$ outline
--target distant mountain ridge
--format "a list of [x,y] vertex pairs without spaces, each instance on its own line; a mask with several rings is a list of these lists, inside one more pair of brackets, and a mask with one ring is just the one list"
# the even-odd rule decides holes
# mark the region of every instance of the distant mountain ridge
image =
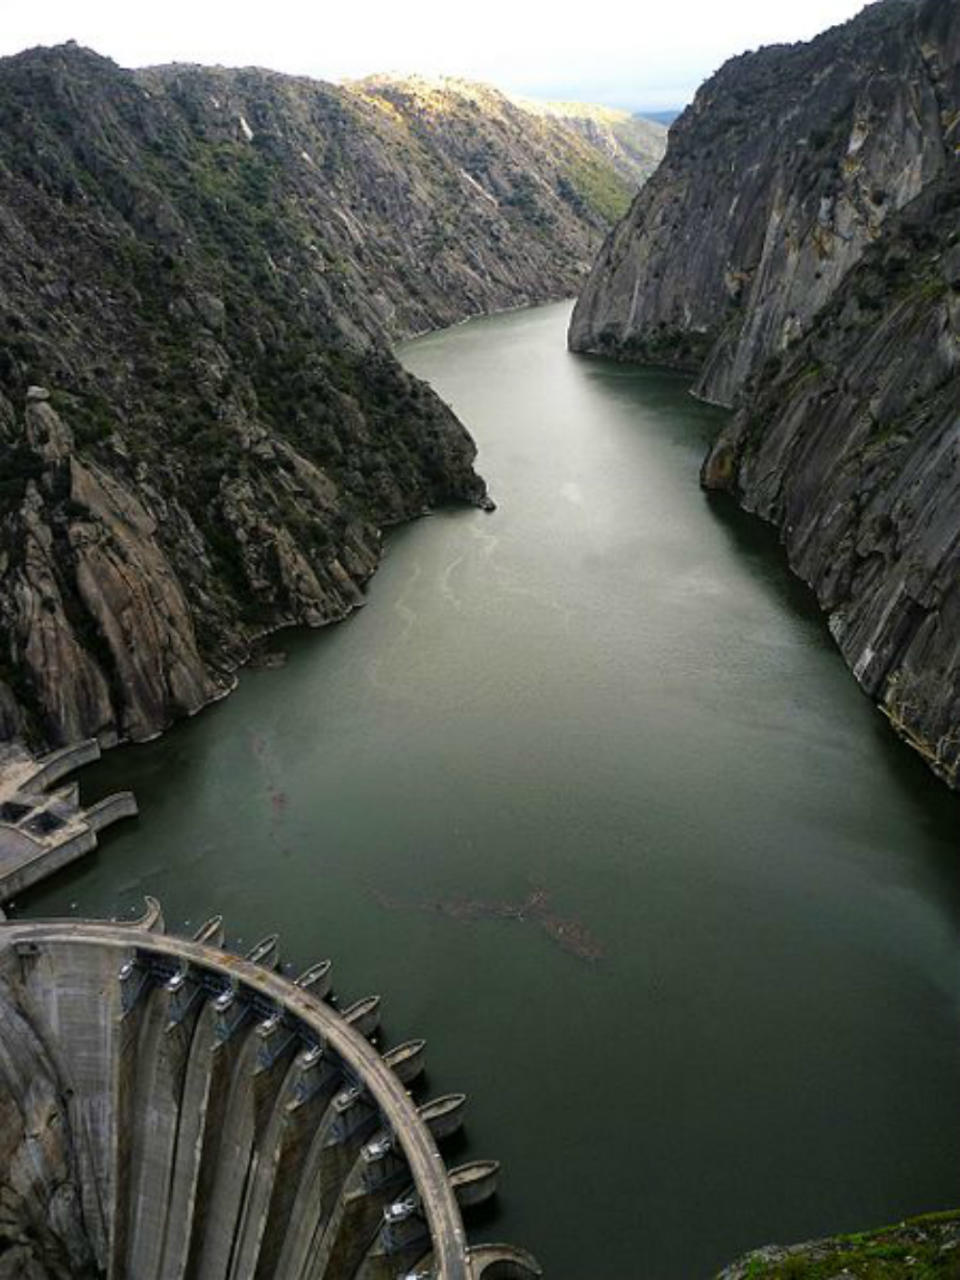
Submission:
[[[585,103],[544,102],[512,96],[488,85],[459,78],[376,75],[344,86],[371,101],[389,104],[419,137],[455,150],[468,173],[494,191],[505,190],[504,158],[517,138],[524,136],[534,151],[534,162],[526,161],[528,173],[545,177],[562,192],[572,188],[587,204],[611,222],[622,216],[639,186],[651,175],[665,152],[666,130],[653,123],[637,120],[628,112]],[[608,170],[611,166],[621,181],[613,181]]]
[[682,113],[683,108],[676,108],[674,109],[648,111],[642,110],[635,113],[637,118],[661,124],[668,128]]
[[541,102],[517,97],[517,104],[534,114],[542,113],[559,121],[575,131],[592,146],[608,156],[623,178],[637,188],[648,179],[662,159],[666,149],[667,129],[663,123],[622,109],[570,101],[549,101]]

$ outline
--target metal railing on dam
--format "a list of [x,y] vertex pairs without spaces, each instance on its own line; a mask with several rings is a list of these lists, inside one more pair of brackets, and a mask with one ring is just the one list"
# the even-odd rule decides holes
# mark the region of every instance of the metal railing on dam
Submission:
[[542,1273],[530,1255],[506,1245],[469,1246],[460,1209],[493,1194],[498,1165],[479,1160],[448,1172],[436,1143],[458,1126],[464,1098],[454,1093],[418,1108],[405,1086],[423,1067],[423,1041],[410,1041],[382,1055],[367,1038],[379,1016],[375,998],[339,1013],[325,1001],[330,989],[330,963],[315,965],[294,982],[274,971],[276,940],[271,937],[245,959],[223,950],[220,920],[211,920],[190,940],[167,936],[158,904],[149,901],[147,914],[136,925],[76,921],[10,922],[0,925],[0,1135],[14,1155],[0,1181],[5,1205],[12,1198],[38,1267],[55,1257],[76,1275],[106,1275],[116,1280],[321,1280],[431,1277],[437,1280],[526,1280]]

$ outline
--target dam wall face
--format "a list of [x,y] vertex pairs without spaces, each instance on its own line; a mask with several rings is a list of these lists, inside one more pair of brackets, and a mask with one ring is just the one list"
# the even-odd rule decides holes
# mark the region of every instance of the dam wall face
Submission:
[[315,966],[294,983],[275,972],[276,940],[268,939],[245,959],[222,950],[220,922],[212,921],[192,940],[168,937],[155,903],[136,926],[79,921],[0,923],[0,1280],[110,1277],[115,1280],[324,1280],[336,1277],[382,1280],[403,1276],[464,1280],[538,1276],[541,1270],[530,1256],[507,1245],[469,1246],[459,1208],[493,1194],[497,1162],[480,1160],[448,1172],[430,1129],[447,1133],[462,1104],[461,1094],[418,1107],[404,1086],[422,1066],[422,1041],[381,1054],[360,1030],[373,1034],[379,1002],[372,998],[340,1014],[328,1004],[329,964]]

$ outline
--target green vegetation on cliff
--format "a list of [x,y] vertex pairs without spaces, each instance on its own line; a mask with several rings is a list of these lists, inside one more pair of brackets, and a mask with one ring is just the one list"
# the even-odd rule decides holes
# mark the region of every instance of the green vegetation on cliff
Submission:
[[769,1247],[755,1252],[721,1273],[720,1280],[839,1280],[902,1280],[905,1276],[917,1280],[958,1280],[960,1276],[960,1212],[946,1212],[913,1218],[899,1224],[872,1231],[839,1236],[787,1248]]
[[559,176],[580,165],[603,185],[622,181],[577,135],[518,110],[492,91],[425,124],[371,91],[336,87],[261,71],[174,66],[132,73],[73,45],[32,51],[0,61],[0,733],[51,745],[82,736],[145,738],[226,691],[258,635],[285,624],[332,622],[362,602],[362,585],[377,565],[382,528],[449,501],[485,502],[470,439],[445,405],[399,367],[388,341],[487,311],[571,294],[607,224],[587,193],[571,200]]

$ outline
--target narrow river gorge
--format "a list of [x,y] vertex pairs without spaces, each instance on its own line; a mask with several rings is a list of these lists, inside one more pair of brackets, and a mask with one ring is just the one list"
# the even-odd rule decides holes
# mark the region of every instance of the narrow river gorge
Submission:
[[479,1234],[527,1245],[555,1280],[696,1280],[750,1246],[873,1225],[960,1202],[960,988],[958,802],[893,735],[850,678],[806,592],[788,573],[770,531],[697,488],[698,466],[721,415],[688,397],[682,377],[577,358],[565,352],[567,303],[469,323],[406,345],[403,362],[447,398],[474,435],[497,511],[453,510],[392,533],[366,608],[338,628],[276,637],[290,658],[282,669],[246,672],[235,695],[150,745],[114,751],[82,780],[85,800],[124,785],[137,791],[142,817],[105,838],[101,851],[17,905],[20,914],[130,915],[148,893],[160,897],[173,930],[223,911],[232,942],[280,930],[284,956],[296,966],[331,955],[342,996],[382,993],[387,1036],[426,1035],[431,1088],[469,1092],[468,1150],[503,1160],[502,1194]]

